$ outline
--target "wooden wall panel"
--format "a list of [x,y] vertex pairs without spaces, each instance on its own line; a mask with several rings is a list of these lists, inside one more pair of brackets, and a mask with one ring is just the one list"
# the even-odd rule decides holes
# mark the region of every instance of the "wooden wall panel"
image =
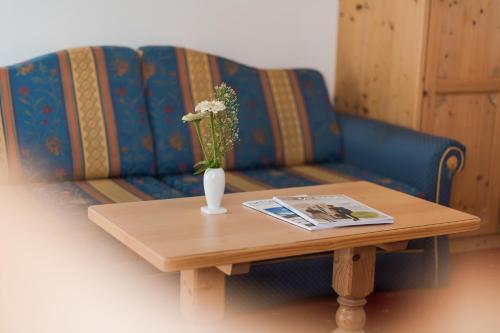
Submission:
[[500,174],[500,0],[432,0],[430,9],[429,36],[426,59],[426,68],[421,128],[427,132],[454,138],[465,144],[467,149],[467,158],[465,170],[458,175],[453,185],[452,206],[479,215],[482,219],[482,227],[479,234],[496,232],[499,224]]
[[335,104],[337,110],[360,115],[412,128],[420,128],[420,107],[427,26],[426,22],[428,15],[428,0],[359,0],[340,0],[340,9]]
[[488,207],[489,188],[493,181],[494,171],[491,164],[491,157],[494,147],[495,126],[497,114],[496,107],[490,100],[489,96],[484,94],[450,94],[436,97],[434,106],[428,112],[432,113],[432,122],[426,126],[427,131],[434,134],[453,138],[463,143],[467,148],[466,168],[456,176],[453,186],[451,201],[451,206],[460,210],[471,212],[480,216],[483,221],[488,221],[488,211],[494,207]]
[[441,80],[451,80],[484,81],[485,79],[500,78],[500,2],[496,0],[459,0],[455,1],[434,1],[432,9],[441,14],[436,28],[431,31],[438,36],[439,46],[432,58],[438,61],[437,78]]
[[491,234],[500,232],[500,0],[340,0],[340,8],[336,86],[334,103],[338,111],[359,115],[424,131],[433,134],[454,138],[467,145],[466,169],[456,177],[453,185],[451,201],[452,206],[481,216],[483,224],[478,234]]

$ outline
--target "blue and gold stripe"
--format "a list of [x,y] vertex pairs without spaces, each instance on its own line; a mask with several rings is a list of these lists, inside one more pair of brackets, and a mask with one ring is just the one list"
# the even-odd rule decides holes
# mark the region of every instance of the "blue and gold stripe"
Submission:
[[61,79],[62,89],[62,93],[64,98],[69,139],[71,146],[71,152],[73,167],[73,179],[81,179],[85,178],[84,168],[83,149],[81,138],[79,121],[77,111],[76,101],[73,92],[74,91],[73,80],[69,57],[67,52],[62,51],[57,53],[59,61]]
[[93,49],[93,53],[95,64],[100,96],[101,105],[106,133],[108,150],[109,170],[110,175],[120,175],[120,158],[118,136],[117,132],[114,108],[113,107],[111,94],[108,79],[107,66],[104,52],[101,48],[97,47]]

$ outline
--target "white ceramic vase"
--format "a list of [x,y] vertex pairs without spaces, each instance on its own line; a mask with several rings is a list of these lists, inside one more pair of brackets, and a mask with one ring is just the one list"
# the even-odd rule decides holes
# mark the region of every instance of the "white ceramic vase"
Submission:
[[201,212],[208,214],[223,214],[227,212],[227,208],[221,207],[221,203],[225,188],[225,176],[223,168],[209,168],[205,170],[203,180],[204,189],[207,206],[201,208]]

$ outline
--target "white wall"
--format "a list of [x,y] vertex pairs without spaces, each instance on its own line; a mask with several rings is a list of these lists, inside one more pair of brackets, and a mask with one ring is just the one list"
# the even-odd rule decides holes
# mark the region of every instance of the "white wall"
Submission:
[[109,44],[135,47],[147,45],[165,44],[189,47],[225,56],[234,60],[259,67],[310,67],[320,70],[326,78],[331,94],[333,86],[337,23],[338,0],[141,0],[0,0],[0,66],[16,63],[46,53],[69,47]]

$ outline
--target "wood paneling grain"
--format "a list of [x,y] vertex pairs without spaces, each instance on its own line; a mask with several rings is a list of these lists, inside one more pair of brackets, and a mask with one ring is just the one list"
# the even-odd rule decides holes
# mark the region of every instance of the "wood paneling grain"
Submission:
[[434,134],[454,138],[467,146],[467,159],[465,169],[457,175],[454,181],[451,201],[451,205],[458,209],[475,213],[482,217],[482,221],[487,221],[488,210],[486,205],[493,173],[490,166],[492,148],[494,143],[492,139],[495,134],[496,107],[491,104],[487,96],[478,94],[471,95],[453,94],[455,95],[438,96],[432,109],[428,111],[433,121],[426,121],[426,130]]
[[340,111],[364,116],[412,128],[420,128],[420,108],[424,63],[428,1],[400,0],[368,0],[364,1],[340,0],[340,8],[335,103],[335,107]]
[[447,1],[433,0],[431,11],[433,22],[429,42],[436,43],[435,53],[430,56],[429,61],[437,63],[436,71],[432,73],[433,78],[452,80],[461,80],[474,81],[500,77],[500,23],[500,3],[496,0],[473,0]]

